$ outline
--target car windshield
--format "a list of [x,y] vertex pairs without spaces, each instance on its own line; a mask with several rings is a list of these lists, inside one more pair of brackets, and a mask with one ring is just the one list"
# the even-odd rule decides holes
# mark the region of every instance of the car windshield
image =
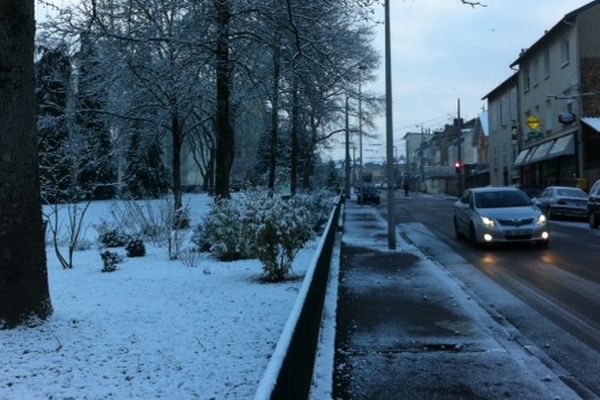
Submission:
[[530,206],[532,204],[529,198],[523,193],[519,191],[489,191],[487,192],[475,193],[475,206],[478,208],[493,208],[516,207]]
[[583,198],[587,197],[586,193],[580,190],[576,189],[573,189],[567,188],[565,189],[557,189],[556,194],[557,192],[557,196],[562,197],[568,197]]

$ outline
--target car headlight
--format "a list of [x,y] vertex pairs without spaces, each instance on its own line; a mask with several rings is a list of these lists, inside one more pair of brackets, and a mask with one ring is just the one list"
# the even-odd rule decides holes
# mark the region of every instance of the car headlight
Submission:
[[538,223],[539,225],[543,225],[546,224],[547,220],[546,216],[544,214],[540,214],[538,218]]
[[496,225],[494,220],[490,218],[483,216],[482,215],[481,219],[484,225],[487,227],[493,228]]

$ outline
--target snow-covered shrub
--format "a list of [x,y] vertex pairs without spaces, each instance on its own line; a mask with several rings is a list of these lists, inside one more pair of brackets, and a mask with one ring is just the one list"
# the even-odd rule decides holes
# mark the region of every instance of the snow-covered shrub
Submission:
[[131,238],[125,247],[126,252],[128,257],[140,257],[145,256],[146,252],[145,246],[143,240],[139,238]]
[[323,190],[306,193],[297,194],[293,199],[298,202],[307,209],[310,217],[310,223],[315,233],[320,234],[328,220],[336,199],[334,194],[331,191]]
[[111,206],[111,213],[120,228],[128,234],[132,236],[136,236],[140,235],[145,239],[158,246],[166,242],[165,237],[165,231],[172,228],[165,226],[163,209],[170,207],[173,209],[172,201],[166,200],[146,200],[130,200],[113,202]]
[[200,251],[212,251],[220,261],[229,261],[247,258],[254,256],[254,240],[251,230],[252,215],[254,208],[246,196],[240,196],[233,199],[224,199],[216,201],[212,206],[210,211],[196,228],[192,240]]
[[189,248],[180,252],[179,256],[179,260],[187,267],[192,268],[198,267],[203,259],[203,254],[195,249]]
[[175,211],[173,197],[166,197],[159,200],[128,201],[113,204],[111,212],[121,227],[127,231],[130,235],[143,238],[155,246],[167,249],[170,260],[177,259],[182,248],[189,238],[189,228],[191,224],[189,214],[189,207],[182,207]]
[[312,238],[314,233],[311,228],[313,220],[307,208],[294,199],[284,200],[274,197],[261,204],[261,209],[257,212],[254,227],[258,256],[263,265],[264,278],[270,281],[279,281],[285,279],[291,269],[293,260],[298,251],[303,247],[306,242]]
[[122,247],[126,245],[130,237],[124,233],[117,228],[103,230],[102,225],[98,228],[99,230],[99,234],[98,239],[102,246],[111,248],[118,247]]
[[179,259],[180,255],[183,250],[185,244],[189,241],[190,235],[190,229],[173,229],[168,232],[167,241],[167,248],[170,261]]
[[117,269],[120,258],[116,252],[112,252],[108,250],[100,253],[101,258],[103,262],[103,267],[100,272],[113,272]]
[[92,249],[93,248],[95,243],[93,241],[84,239],[82,239],[77,243],[77,247],[74,249],[78,251],[83,251]]

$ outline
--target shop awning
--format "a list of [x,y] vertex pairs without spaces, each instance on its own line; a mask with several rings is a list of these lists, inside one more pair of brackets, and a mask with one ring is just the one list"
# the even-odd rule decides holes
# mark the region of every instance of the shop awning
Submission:
[[598,132],[600,132],[600,117],[582,117],[581,120],[584,123]]
[[548,153],[546,158],[553,158],[566,155],[575,155],[575,141],[574,136],[575,135],[571,134],[566,136],[561,137],[555,140],[552,147]]
[[531,163],[541,161],[547,158],[548,158],[548,153],[553,145],[554,141],[549,141],[540,144],[536,147],[528,161],[528,163]]
[[530,153],[532,149],[533,148],[528,148],[521,151],[516,158],[513,164],[513,166],[517,167],[520,166],[524,165],[525,161],[527,157]]

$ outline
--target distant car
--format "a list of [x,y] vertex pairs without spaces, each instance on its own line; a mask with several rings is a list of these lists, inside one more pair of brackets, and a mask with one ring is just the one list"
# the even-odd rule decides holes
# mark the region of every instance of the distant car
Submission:
[[558,217],[581,218],[588,218],[587,204],[588,200],[588,195],[582,190],[576,187],[556,186],[551,186],[546,188],[540,196],[536,198],[535,203],[544,212],[548,219],[552,219]]
[[380,205],[380,198],[379,193],[377,188],[373,186],[364,186],[362,192],[359,189],[358,200],[358,204],[371,204]]
[[600,180],[597,180],[593,185],[590,191],[587,203],[587,207],[589,226],[592,228],[598,228],[600,225]]
[[513,187],[482,187],[469,189],[455,202],[453,219],[455,234],[458,240],[468,238],[475,247],[485,243],[500,243],[529,242],[545,246],[549,245],[550,235],[545,215],[540,210],[523,191]]

